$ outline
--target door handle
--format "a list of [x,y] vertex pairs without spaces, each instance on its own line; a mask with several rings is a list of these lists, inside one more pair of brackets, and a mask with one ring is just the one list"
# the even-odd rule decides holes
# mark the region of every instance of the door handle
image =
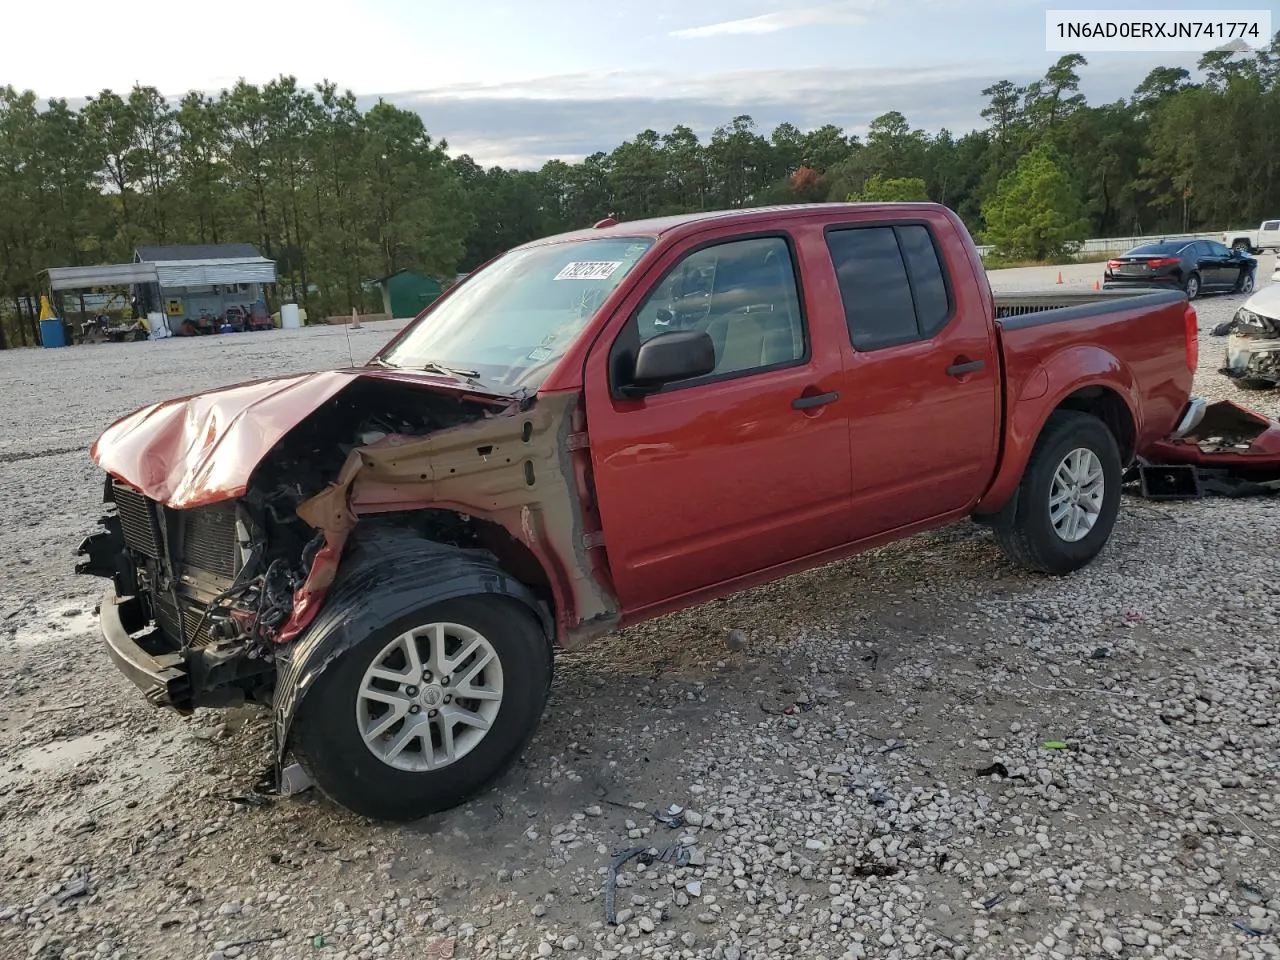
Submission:
[[959,377],[985,368],[985,360],[973,360],[971,361],[964,361],[952,364],[946,370],[947,375],[954,377]]
[[839,396],[839,392],[829,392],[823,394],[811,395],[798,397],[791,402],[792,408],[798,410],[811,409],[832,403],[838,400]]

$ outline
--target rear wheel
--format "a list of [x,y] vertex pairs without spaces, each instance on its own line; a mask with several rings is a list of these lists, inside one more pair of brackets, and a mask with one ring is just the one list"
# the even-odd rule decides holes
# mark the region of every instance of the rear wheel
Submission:
[[302,703],[295,723],[293,745],[299,762],[328,797],[356,813],[379,820],[412,820],[457,806],[492,782],[514,762],[537,728],[547,697],[552,669],[549,643],[535,619],[513,602],[469,597],[432,604],[373,631],[320,676]]
[[1201,287],[1201,280],[1200,275],[1196,272],[1192,272],[1187,278],[1184,284],[1184,289],[1189,300],[1194,300],[1198,297]]
[[1253,252],[1251,245],[1246,239],[1236,239],[1232,245],[1232,249],[1249,253]]
[[993,526],[998,543],[1010,560],[1024,568],[1050,574],[1067,574],[1090,563],[1108,541],[1120,507],[1122,466],[1117,442],[1108,428],[1095,416],[1075,411],[1058,411],[1051,415],[1035,446],[1022,479],[1014,504],[997,518]]

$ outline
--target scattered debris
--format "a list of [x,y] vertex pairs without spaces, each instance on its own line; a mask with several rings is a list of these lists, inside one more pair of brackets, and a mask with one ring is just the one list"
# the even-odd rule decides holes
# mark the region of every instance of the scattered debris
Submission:
[[1246,918],[1241,918],[1233,921],[1233,926],[1239,929],[1249,936],[1256,937],[1263,937],[1267,932],[1252,926]]
[[981,902],[984,909],[990,910],[1008,898],[1008,892],[1002,891]]
[[285,932],[277,928],[265,934],[228,943],[226,947],[240,947],[257,944],[272,942],[284,939],[287,936]]
[[217,798],[222,800],[249,807],[264,807],[269,806],[274,802],[272,797],[254,790],[251,790],[241,795],[222,796]]
[[1026,779],[1020,776],[1016,777],[1012,776],[1004,763],[997,761],[986,767],[980,769],[976,771],[976,777],[987,777],[998,776],[1004,779]]
[[611,859],[605,886],[605,894],[604,898],[606,923],[612,926],[617,924],[617,916],[615,902],[618,870],[628,862],[646,854],[649,848],[645,847],[633,847],[615,853]]
[[1069,750],[1070,748],[1067,742],[1056,740],[1050,740],[1043,743],[1042,747],[1047,750]]
[[87,870],[81,869],[71,878],[65,882],[60,890],[54,894],[54,900],[60,904],[64,904],[73,899],[91,894],[92,890],[89,883],[89,876]]
[[852,869],[855,876],[864,877],[888,877],[892,876],[899,871],[899,868],[893,867],[883,864],[859,864]]
[[20,613],[29,608],[31,605],[30,601],[20,604],[20,605],[4,615],[0,620],[7,622],[9,620],[15,617]]
[[1207,496],[1240,497],[1273,494],[1280,491],[1280,422],[1230,401],[1220,401],[1206,405],[1199,401],[1203,410],[1198,421],[1182,435],[1148,444],[1124,478],[1127,483],[1137,482],[1142,497],[1159,500],[1196,499]]
[[[284,796],[293,796],[306,791],[313,786],[313,781],[298,763],[293,763],[283,769],[281,773],[279,795]],[[501,811],[499,807],[499,819],[501,819]]]
[[1237,880],[1237,886],[1244,896],[1246,900],[1256,904],[1262,904],[1268,902],[1270,898],[1261,887],[1243,880]]
[[666,814],[659,811],[652,811],[651,816],[655,820],[671,829],[678,829],[685,825],[685,821],[681,809],[673,805],[673,808],[679,812]]
[[605,886],[605,910],[606,922],[612,926],[617,924],[617,915],[615,902],[619,869],[631,860],[639,859],[642,864],[662,863],[682,867],[688,866],[692,858],[692,846],[679,841],[660,850],[656,848],[643,846],[627,848],[616,852],[611,858]]
[[747,637],[744,631],[737,629],[731,629],[726,636],[726,647],[732,652],[740,652],[746,648],[747,644]]
[[450,960],[454,957],[456,940],[452,937],[435,939],[426,943],[424,956],[430,960],[434,958],[438,960]]

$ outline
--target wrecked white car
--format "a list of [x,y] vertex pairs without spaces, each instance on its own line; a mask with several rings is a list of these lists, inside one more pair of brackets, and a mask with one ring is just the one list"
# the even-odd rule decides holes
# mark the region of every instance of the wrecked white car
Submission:
[[1280,384],[1280,283],[1274,282],[1255,294],[1241,306],[1230,323],[1225,365],[1220,372],[1232,379],[1240,387],[1246,389],[1270,389]]

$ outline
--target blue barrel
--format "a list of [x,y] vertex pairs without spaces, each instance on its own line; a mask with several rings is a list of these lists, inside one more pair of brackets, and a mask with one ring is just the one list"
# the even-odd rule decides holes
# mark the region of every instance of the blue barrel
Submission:
[[40,321],[40,327],[42,344],[45,348],[66,347],[65,330],[61,320],[55,318]]

